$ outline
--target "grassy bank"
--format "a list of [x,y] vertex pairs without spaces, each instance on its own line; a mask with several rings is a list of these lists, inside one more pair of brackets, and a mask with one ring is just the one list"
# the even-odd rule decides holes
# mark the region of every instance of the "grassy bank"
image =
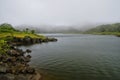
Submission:
[[32,38],[36,38],[45,39],[46,37],[42,35],[38,35],[34,33],[36,32],[33,30],[31,30],[27,28],[22,31],[16,30],[12,25],[7,23],[2,23],[4,24],[0,24],[0,39],[3,39],[9,36],[9,37],[13,37],[24,38],[26,36],[28,36]]
[[28,36],[32,38],[38,38],[45,39],[46,37],[42,35],[33,34],[31,33],[19,32],[7,33],[9,32],[5,33],[7,32],[3,33],[5,32],[1,33],[0,34],[0,39],[3,39],[7,37],[8,36],[12,36],[10,37],[14,36],[12,37],[24,38],[26,36]]

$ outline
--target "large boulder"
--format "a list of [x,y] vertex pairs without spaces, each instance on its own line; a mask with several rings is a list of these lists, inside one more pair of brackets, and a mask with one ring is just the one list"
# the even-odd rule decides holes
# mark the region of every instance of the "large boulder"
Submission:
[[28,36],[25,36],[23,39],[24,42],[22,43],[27,44],[32,44],[31,41],[32,43],[32,38]]
[[12,49],[13,50],[9,50],[7,53],[12,56],[20,56],[22,54],[16,50]]
[[[0,73],[6,73],[7,71],[7,67],[2,65],[0,65]],[[1,79],[0,78],[0,80],[1,80]]]
[[41,75],[37,72],[33,73],[35,74],[21,74],[17,75],[9,73],[5,74],[0,74],[0,80],[41,80]]
[[28,53],[29,53],[33,52],[29,49],[26,49],[27,54]]

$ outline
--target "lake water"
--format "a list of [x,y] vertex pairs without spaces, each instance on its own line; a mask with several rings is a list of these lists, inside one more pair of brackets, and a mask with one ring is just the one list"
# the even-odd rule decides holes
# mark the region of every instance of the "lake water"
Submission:
[[[32,50],[32,59],[31,64],[32,64],[40,69],[44,71],[48,74],[53,75],[53,76],[50,80],[120,80],[120,39],[119,37],[104,35],[91,35],[73,34],[50,34],[46,36],[51,36],[57,38],[58,40],[57,42],[53,42],[38,44],[30,46],[23,46],[20,48],[28,48]],[[53,78],[53,77],[56,77],[57,78]]]

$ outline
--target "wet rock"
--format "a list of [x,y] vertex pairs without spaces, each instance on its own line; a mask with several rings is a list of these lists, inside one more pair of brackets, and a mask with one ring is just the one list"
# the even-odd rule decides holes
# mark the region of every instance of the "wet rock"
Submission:
[[39,39],[39,43],[43,42],[41,41],[43,40]]
[[22,39],[24,40],[24,44],[31,44],[31,37],[27,36],[26,36]]
[[31,55],[27,55],[26,57],[31,58],[32,56]]
[[31,53],[32,51],[28,49],[26,49],[27,54],[28,53]]
[[0,80],[12,80],[7,77],[5,76],[7,75],[1,75],[0,73]]
[[[0,60],[1,62],[3,58],[2,55],[0,55],[0,56]],[[3,53],[0,53],[1,54]]]
[[[20,38],[16,37],[12,38],[14,39],[13,41],[9,41],[8,43],[10,46],[9,45],[10,50],[8,50],[6,54],[4,54],[0,53],[1,54],[0,57],[0,80],[40,80],[41,77],[39,73],[36,73],[36,70],[30,66],[29,66],[28,62],[29,63],[31,59],[31,55],[30,55],[26,53],[31,53],[32,51],[28,49],[25,51],[23,51],[23,50],[16,47],[14,46],[21,45],[32,44],[46,42],[53,41],[57,41],[57,39],[53,38],[39,39],[41,38],[32,38],[28,36],[23,37],[25,38]],[[8,48],[5,46],[3,46],[3,48]]]
[[53,38],[49,38],[49,41],[53,41],[51,42],[57,41],[57,39]]
[[9,73],[5,74],[0,74],[0,80],[41,80],[41,75],[39,73],[31,74],[22,74],[16,75]]
[[34,44],[36,43],[36,40],[34,39],[31,40],[33,45]]
[[2,62],[6,63],[7,61],[7,56],[6,55],[2,55],[2,59],[1,57],[2,61]]
[[16,61],[16,57],[11,57],[7,59],[9,60],[7,61],[15,62]]
[[21,40],[19,38],[15,37],[13,37],[13,42],[19,42]]
[[5,66],[1,65],[0,66],[0,73],[6,73],[7,69]]
[[[14,80],[15,76],[9,73],[7,74],[4,76],[2,76],[6,79],[5,80]],[[4,80],[3,79],[0,79],[0,80]]]
[[9,50],[7,53],[12,56],[19,56],[20,54],[18,51],[14,50]]
[[25,57],[24,61],[25,59],[25,62],[30,62],[30,58],[29,57]]
[[24,75],[20,75],[22,74],[15,76],[15,79],[13,80],[28,80],[28,78]]
[[35,69],[30,67],[29,66],[26,70],[28,74],[29,73],[31,74],[35,73]]
[[118,37],[120,37],[120,35],[115,35]]
[[9,49],[14,49],[16,48],[12,45],[8,46],[11,48]]
[[14,36],[13,41],[8,40],[8,42],[6,42],[15,46],[16,44],[17,46],[24,45],[29,45],[39,43],[45,42],[44,43],[57,41],[57,39],[53,38],[48,38],[44,39],[38,38],[32,38],[28,36],[26,36],[23,38],[15,37]]
[[25,61],[25,57],[23,56],[21,56],[17,58],[17,61],[22,62],[23,62]]

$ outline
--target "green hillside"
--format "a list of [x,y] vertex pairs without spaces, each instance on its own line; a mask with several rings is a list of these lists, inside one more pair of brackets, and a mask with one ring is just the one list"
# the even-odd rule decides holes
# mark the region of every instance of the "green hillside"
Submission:
[[26,30],[22,31],[16,30],[12,25],[7,23],[2,23],[4,24],[0,24],[0,39],[6,38],[8,36],[13,36],[11,37],[15,36],[14,37],[24,38],[26,36],[30,36],[32,38],[40,38],[44,39],[46,37],[42,35],[38,35],[34,33],[36,31],[32,30],[31,30],[27,28]]
[[100,25],[94,28],[88,30],[83,33],[95,34],[99,34],[112,35],[120,35],[120,23],[114,23],[116,24],[112,24]]
[[7,32],[14,32],[18,31],[14,29],[11,24],[4,23],[0,25],[0,33]]

